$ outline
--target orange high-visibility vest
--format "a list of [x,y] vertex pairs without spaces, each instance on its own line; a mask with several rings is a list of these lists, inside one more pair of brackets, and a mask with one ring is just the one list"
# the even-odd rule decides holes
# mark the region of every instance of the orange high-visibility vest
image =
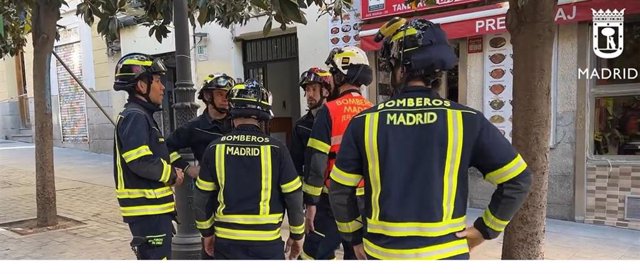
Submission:
[[[325,175],[325,186],[329,188],[329,175],[334,165],[338,151],[339,151],[343,135],[351,119],[359,113],[371,107],[373,105],[358,92],[345,92],[338,98],[327,103],[326,104],[331,121],[331,141],[329,154],[329,158]],[[358,185],[358,189],[364,186],[364,180],[361,180]]]

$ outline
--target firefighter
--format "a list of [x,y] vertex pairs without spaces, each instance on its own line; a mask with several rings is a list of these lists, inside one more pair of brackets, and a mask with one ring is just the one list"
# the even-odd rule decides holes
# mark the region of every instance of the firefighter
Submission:
[[292,142],[291,155],[295,166],[299,176],[303,178],[304,174],[303,168],[305,161],[305,153],[306,147],[313,125],[314,121],[319,109],[326,103],[328,97],[333,89],[333,80],[329,72],[316,67],[313,67],[301,74],[299,86],[303,89],[305,98],[307,102],[308,112],[298,120],[296,121],[292,135]]
[[[211,143],[206,149],[203,157],[194,195],[194,203],[196,224],[204,239],[205,251],[216,259],[284,259],[287,252],[289,259],[296,259],[301,252],[304,233],[304,218],[302,198],[302,184],[297,174],[288,150],[283,143],[271,137],[262,130],[273,116],[271,109],[271,93],[265,89],[256,80],[249,80],[244,83],[236,85],[229,93],[230,114],[235,128],[231,133]],[[287,214],[290,234],[284,247],[280,232],[285,210]]]
[[[172,165],[181,169],[191,178],[197,178],[200,167],[197,165],[191,166],[186,160],[182,159],[178,151],[184,148],[190,148],[194,155],[197,162],[201,160],[205,149],[212,141],[221,137],[230,132],[232,128],[228,112],[227,92],[235,85],[235,80],[231,77],[223,73],[224,74],[212,74],[207,77],[198,93],[198,99],[202,100],[206,106],[205,111],[199,116],[193,119],[173,132],[167,139],[167,143],[170,153],[170,159]],[[201,259],[211,259],[203,249],[201,253]]]
[[335,251],[342,242],[344,250],[344,259],[356,259],[350,244],[342,241],[329,204],[328,192],[329,176],[341,144],[342,136],[352,117],[371,106],[370,102],[361,95],[360,88],[369,85],[372,81],[373,74],[365,53],[357,47],[347,47],[330,51],[326,63],[333,78],[335,99],[327,103],[319,110],[307,145],[308,161],[308,171],[305,178],[303,189],[305,194],[306,216],[307,227],[309,231],[309,240],[305,244],[303,258],[312,259],[335,259]]
[[124,221],[129,225],[133,238],[132,247],[139,259],[169,259],[171,255],[171,242],[173,234],[173,225],[172,221],[175,217],[175,207],[172,186],[178,186],[182,183],[183,175],[181,169],[173,168],[169,163],[169,153],[163,136],[153,117],[153,113],[160,110],[164,94],[164,86],[161,81],[166,69],[162,61],[140,53],[132,53],[124,56],[117,63],[115,74],[114,90],[122,90],[128,92],[129,96],[123,111],[118,116],[115,131],[114,160],[114,174],[116,185],[116,193]]
[[[416,19],[409,22],[400,18],[395,18],[381,26],[378,37],[385,40],[380,54],[385,70],[391,73],[392,85],[397,92],[389,101],[376,105],[353,118],[345,133],[340,153],[331,174],[330,200],[339,229],[345,239],[352,243],[359,259],[469,259],[469,250],[489,239],[494,239],[503,231],[528,194],[531,180],[527,164],[498,130],[484,116],[481,112],[440,97],[432,85],[444,71],[454,68],[457,58],[440,26],[424,19]],[[470,227],[466,227],[466,210],[469,187],[468,167],[476,167],[496,188],[487,209]],[[361,220],[356,201],[356,185],[365,178],[365,220]],[[366,221],[366,229],[362,225],[362,221]]]

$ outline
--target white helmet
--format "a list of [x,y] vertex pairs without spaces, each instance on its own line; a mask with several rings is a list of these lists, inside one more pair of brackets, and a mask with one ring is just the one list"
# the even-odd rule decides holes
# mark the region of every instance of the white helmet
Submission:
[[369,62],[365,52],[358,47],[348,46],[348,47],[332,49],[325,63],[329,68],[330,72],[333,74],[336,87],[338,87],[346,83],[358,85],[369,85],[372,81],[373,73],[369,65]]

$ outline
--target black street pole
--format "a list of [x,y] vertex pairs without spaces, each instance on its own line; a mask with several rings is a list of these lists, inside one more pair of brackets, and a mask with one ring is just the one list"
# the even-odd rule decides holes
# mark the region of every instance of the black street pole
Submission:
[[[192,81],[191,66],[190,40],[188,24],[187,3],[185,0],[174,0],[174,23],[176,67],[176,86],[174,90],[175,102],[173,106],[175,118],[171,130],[175,130],[178,126],[186,123],[190,120],[195,117],[198,106],[194,101],[195,88]],[[200,259],[201,249],[201,239],[200,234],[195,225],[195,220],[192,207],[194,183],[192,179],[185,175],[185,180],[183,185],[176,188],[176,206],[179,222],[176,234],[172,242],[172,257],[175,259]],[[193,161],[194,158],[192,153],[183,153],[182,156],[186,161]]]

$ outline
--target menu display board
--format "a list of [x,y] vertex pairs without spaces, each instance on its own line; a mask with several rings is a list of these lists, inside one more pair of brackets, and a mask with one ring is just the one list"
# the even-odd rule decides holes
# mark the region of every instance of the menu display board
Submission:
[[484,49],[485,58],[484,62],[485,66],[484,73],[483,112],[486,118],[499,129],[502,134],[510,141],[512,137],[512,126],[513,68],[512,47],[509,33],[504,33],[493,35],[486,35],[484,38]]
[[361,23],[360,17],[361,15],[358,1],[354,1],[352,9],[342,13],[342,17],[337,16],[333,16],[329,24],[329,49],[340,48],[348,46],[360,46],[360,38],[359,34]]

